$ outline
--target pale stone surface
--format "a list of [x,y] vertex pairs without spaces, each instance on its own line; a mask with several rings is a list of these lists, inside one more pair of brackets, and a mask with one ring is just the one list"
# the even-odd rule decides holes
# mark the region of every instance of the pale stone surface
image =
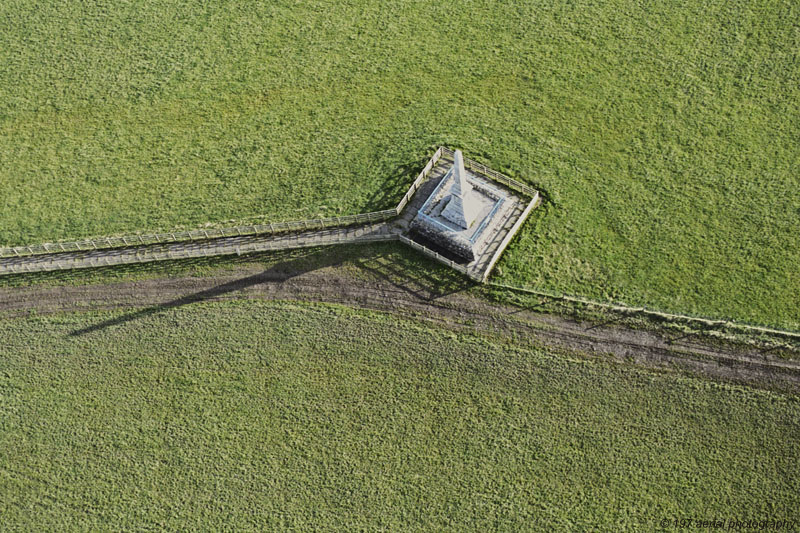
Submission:
[[461,228],[466,229],[470,228],[478,216],[481,207],[474,196],[473,188],[469,183],[467,179],[467,173],[464,166],[462,151],[456,150],[454,156],[454,174],[453,178],[454,182],[450,190],[450,196],[444,209],[441,213],[441,216]]
[[474,262],[480,257],[489,243],[489,236],[497,233],[498,228],[504,224],[517,202],[514,196],[484,176],[465,169],[461,152],[455,152],[453,165],[444,176],[443,180],[429,196],[411,223],[410,228],[419,235],[444,250],[469,262]]

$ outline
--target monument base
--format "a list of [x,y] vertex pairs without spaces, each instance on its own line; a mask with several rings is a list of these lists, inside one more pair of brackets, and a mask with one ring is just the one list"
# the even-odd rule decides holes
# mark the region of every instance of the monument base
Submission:
[[442,231],[441,227],[436,226],[427,220],[418,218],[412,221],[410,229],[434,245],[443,249],[457,257],[461,262],[468,263],[474,261],[476,257],[472,244],[469,240],[458,235]]
[[425,202],[410,225],[410,229],[437,247],[456,256],[466,263],[474,262],[481,253],[486,244],[486,236],[491,233],[493,225],[502,220],[513,202],[508,201],[508,195],[481,177],[467,171],[464,167],[460,151],[455,151],[454,164]]

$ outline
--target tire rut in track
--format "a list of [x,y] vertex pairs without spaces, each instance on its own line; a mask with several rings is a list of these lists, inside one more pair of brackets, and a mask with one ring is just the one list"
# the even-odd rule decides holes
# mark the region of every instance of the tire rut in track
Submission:
[[338,267],[327,267],[322,270],[274,273],[249,269],[204,278],[190,277],[167,278],[96,285],[0,289],[0,317],[24,316],[34,311],[38,313],[126,308],[162,308],[177,307],[195,302],[243,299],[290,300],[334,303],[410,316],[452,328],[516,338],[533,344],[665,370],[678,370],[725,380],[768,386],[795,392],[800,391],[800,361],[783,359],[751,349],[685,340],[673,343],[665,336],[656,332],[580,322],[560,316],[537,313],[495,303],[460,292],[441,295],[414,282],[404,285],[381,279],[359,280]]

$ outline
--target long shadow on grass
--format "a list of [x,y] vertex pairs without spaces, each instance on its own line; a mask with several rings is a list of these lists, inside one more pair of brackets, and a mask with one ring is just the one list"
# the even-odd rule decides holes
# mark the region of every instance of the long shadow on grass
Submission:
[[260,273],[221,284],[214,287],[178,298],[171,301],[148,307],[131,313],[71,332],[70,336],[79,336],[103,330],[109,327],[119,325],[146,317],[168,309],[175,308],[194,303],[211,300],[227,294],[243,290],[249,287],[269,282],[281,282],[324,267],[335,266],[344,262],[347,258],[333,254],[331,255],[317,256],[315,261],[308,255],[279,263]]
[[289,257],[256,274],[220,284],[214,287],[142,309],[71,332],[70,336],[77,337],[147,317],[168,309],[210,300],[260,284],[282,282],[322,268],[340,265],[346,262],[351,262],[380,279],[422,300],[430,301],[465,290],[475,284],[457,273],[422,258],[412,258],[400,251],[402,245],[394,244],[394,248],[388,245],[362,246],[351,249],[344,247],[340,249],[309,250],[299,255],[295,252]]

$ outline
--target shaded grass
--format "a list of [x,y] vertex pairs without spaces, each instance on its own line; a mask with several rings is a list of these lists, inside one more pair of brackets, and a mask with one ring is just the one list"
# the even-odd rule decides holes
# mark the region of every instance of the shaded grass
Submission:
[[661,308],[798,329],[800,290],[797,177],[800,129],[797,5],[787,2],[638,3],[621,0],[603,3],[416,2],[393,5],[366,0],[355,3],[219,2],[188,6],[160,1],[70,3],[9,0],[0,7],[0,244],[18,244],[103,234],[273,219],[290,219],[360,212],[392,206],[436,144],[449,144],[515,177],[544,188],[554,203],[536,214],[503,260],[501,281]]
[[76,337],[73,331],[127,315],[127,311],[58,315],[0,321],[0,492],[0,506],[5,526],[39,529],[158,529],[282,528],[442,530],[651,530],[662,516],[710,516],[797,517],[800,414],[796,397],[580,359],[439,328],[378,313],[355,311],[335,306],[251,302],[173,307]]
[[283,269],[288,274],[311,271],[330,266],[336,266],[340,274],[359,279],[380,279],[410,291],[421,290],[434,294],[475,286],[474,282],[457,272],[420,254],[397,242],[377,242],[375,243],[350,244],[258,253],[241,255],[216,256],[92,268],[7,275],[0,276],[0,288],[17,288],[43,286],[85,285],[106,284],[172,277],[195,276],[199,277],[224,275],[229,272],[251,271],[255,272],[273,269]]

